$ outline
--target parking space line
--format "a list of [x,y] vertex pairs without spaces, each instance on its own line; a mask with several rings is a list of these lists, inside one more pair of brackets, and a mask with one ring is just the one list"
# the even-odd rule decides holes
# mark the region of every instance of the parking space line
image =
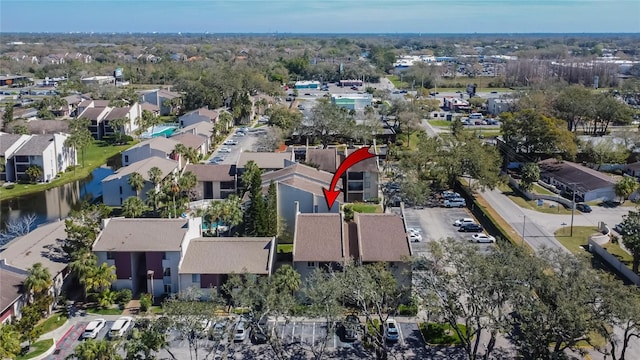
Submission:
[[285,324],[283,324],[282,329],[282,330],[280,338],[284,340],[284,336],[285,328],[286,328]]
[[292,324],[291,340],[292,341],[294,341],[295,327],[296,323],[294,321]]
[[404,346],[404,339],[401,326],[398,323],[397,330],[398,328],[399,340],[401,341],[399,341],[401,346]]
[[315,322],[313,322],[312,335],[312,339],[311,346],[315,346]]
[[337,336],[338,335],[334,334],[333,339],[334,339],[334,343],[333,347],[336,348],[337,348]]

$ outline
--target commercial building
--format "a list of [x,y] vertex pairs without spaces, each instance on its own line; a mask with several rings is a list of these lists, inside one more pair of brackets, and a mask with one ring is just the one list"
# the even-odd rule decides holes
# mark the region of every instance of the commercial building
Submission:
[[331,96],[331,103],[350,110],[363,110],[367,106],[371,106],[373,98],[371,94],[335,94]]
[[295,84],[295,88],[298,89],[317,89],[321,86],[320,82],[316,81],[297,81]]

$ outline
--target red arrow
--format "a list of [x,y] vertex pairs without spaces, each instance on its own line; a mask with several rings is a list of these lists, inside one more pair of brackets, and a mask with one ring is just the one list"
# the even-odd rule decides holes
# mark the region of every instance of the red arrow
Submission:
[[370,147],[364,147],[359,149],[347,156],[343,162],[341,163],[333,177],[329,189],[323,188],[324,195],[327,203],[328,208],[331,209],[332,206],[340,192],[340,190],[334,190],[337,184],[338,180],[347,169],[359,162],[377,156],[369,152]]

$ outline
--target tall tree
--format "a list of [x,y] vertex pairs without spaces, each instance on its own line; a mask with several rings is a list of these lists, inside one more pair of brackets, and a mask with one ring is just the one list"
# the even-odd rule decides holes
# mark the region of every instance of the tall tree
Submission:
[[623,220],[620,225],[625,235],[624,235],[622,240],[625,247],[630,251],[633,256],[633,261],[632,270],[637,274],[640,263],[640,208],[636,207],[636,210],[631,210],[628,214],[623,216]]
[[616,194],[622,201],[623,204],[627,198],[640,188],[640,184],[638,182],[635,177],[629,176],[625,176],[619,180],[615,185],[614,189]]
[[69,360],[122,360],[121,355],[117,353],[116,343],[108,340],[99,340],[89,339],[84,341],[74,348],[74,352],[65,359]]
[[341,137],[351,137],[351,131],[355,126],[355,121],[345,108],[342,108],[337,105],[332,103],[326,98],[320,98],[312,109],[309,118],[303,123],[300,126],[301,133],[311,138],[312,142],[319,138],[324,148],[327,148],[330,142],[334,139]]
[[128,130],[129,119],[124,117],[122,118],[114,119],[109,121],[109,125],[113,131],[114,135],[114,140],[116,144],[123,144],[124,136],[127,134]]
[[160,184],[163,179],[163,175],[161,169],[155,166],[150,169],[149,168],[148,174],[149,180],[155,185],[153,186],[157,188]]
[[53,281],[50,273],[48,269],[38,262],[28,269],[27,270],[27,276],[23,283],[24,289],[31,297],[31,302],[36,301],[48,294],[49,290],[53,284]]
[[227,235],[230,236],[232,228],[238,225],[242,222],[242,217],[243,217],[241,200],[236,194],[231,194],[226,198],[222,204],[220,219],[227,227]]
[[13,359],[17,357],[21,350],[20,339],[20,334],[16,330],[14,325],[10,324],[2,324],[0,327],[0,358],[5,359]]
[[2,118],[2,127],[6,132],[7,127],[13,120],[14,114],[13,109],[14,111],[14,104],[11,102],[7,102],[4,108],[4,112]]
[[535,183],[540,179],[540,170],[539,166],[535,163],[525,163],[521,170],[521,176],[520,187],[526,191],[530,191]]
[[97,266],[91,271],[86,279],[85,284],[89,291],[94,291],[99,293],[105,291],[111,286],[112,282],[116,280],[115,270],[115,266],[109,266],[105,263],[100,264],[102,265]]
[[85,162],[84,161],[86,148],[90,145],[93,140],[91,133],[88,128],[91,123],[89,119],[83,118],[73,118],[69,123],[69,135],[64,144],[65,146],[74,148],[77,151],[81,151],[82,161],[82,165],[84,168]]
[[142,216],[145,212],[147,208],[144,202],[138,197],[130,196],[123,202],[122,207],[123,215],[128,218],[138,218]]
[[272,181],[271,181],[265,201],[266,201],[267,223],[268,223],[267,230],[267,235],[272,236],[278,235],[278,224],[277,193],[276,184]]
[[144,185],[145,181],[141,174],[137,172],[132,172],[134,173],[131,173],[128,179],[128,183],[131,187],[136,193],[136,196],[139,196],[139,192],[144,188]]
[[589,121],[594,117],[594,106],[593,95],[591,89],[578,85],[573,85],[564,88],[558,95],[553,102],[552,106],[559,117],[567,122],[567,130],[574,132],[577,130],[578,125],[583,125]]
[[35,183],[40,180],[42,180],[43,174],[43,168],[38,165],[31,165],[26,169],[25,173],[28,177],[31,183]]
[[250,204],[245,214],[245,218],[244,222],[245,226],[245,233],[250,236],[266,236],[268,228],[267,222],[268,222],[265,202],[262,193],[262,188],[261,171],[255,162],[249,161],[245,167],[245,171],[242,175],[242,182],[244,186],[249,192]]

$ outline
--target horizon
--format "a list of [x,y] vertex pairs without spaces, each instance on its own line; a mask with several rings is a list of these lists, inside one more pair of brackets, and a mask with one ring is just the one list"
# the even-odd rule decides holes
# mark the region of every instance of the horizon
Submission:
[[202,0],[194,1],[156,0],[121,1],[117,0],[90,1],[68,0],[1,0],[0,5],[0,33],[94,33],[99,34],[128,33],[253,34],[527,34],[640,34],[640,0],[485,0],[481,1],[461,0],[455,2],[440,0],[310,0],[301,2],[290,0]]

